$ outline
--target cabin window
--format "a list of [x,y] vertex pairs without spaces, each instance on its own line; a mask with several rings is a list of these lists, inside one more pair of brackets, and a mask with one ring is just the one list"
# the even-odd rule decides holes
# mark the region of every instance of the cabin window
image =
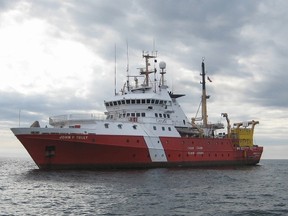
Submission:
[[123,118],[127,117],[126,116],[125,112],[123,115]]
[[154,104],[155,102],[155,100],[153,99],[151,99],[151,103]]
[[165,131],[165,127],[162,127],[162,131]]
[[140,113],[136,113],[136,117],[140,117]]
[[153,129],[156,130],[156,126],[153,126]]
[[183,122],[184,126],[186,123],[184,119]]
[[117,101],[118,105],[121,105],[121,101]]
[[162,104],[163,104],[163,101],[161,99],[159,103]]
[[171,127],[168,127],[168,131],[171,131]]
[[167,117],[170,118],[170,114],[167,114]]
[[135,117],[135,113],[131,113],[131,116],[134,117]]
[[125,104],[125,100],[121,100],[121,103],[124,104]]
[[157,100],[156,99],[155,104],[159,104],[159,100]]
[[155,117],[158,117],[158,113],[155,113]]
[[118,128],[121,129],[122,129],[122,124],[118,124]]
[[132,99],[131,102],[133,104],[135,104],[135,100]]
[[159,117],[162,118],[162,114],[160,113],[159,112]]
[[145,117],[145,113],[141,113],[141,117]]
[[137,129],[137,125],[133,125],[133,129]]
[[104,125],[106,129],[107,128],[109,127],[109,123],[105,123]]
[[127,117],[130,117],[130,113],[127,113]]
[[150,104],[151,100],[149,99],[147,99],[147,104]]
[[166,114],[163,114],[164,118],[166,118]]

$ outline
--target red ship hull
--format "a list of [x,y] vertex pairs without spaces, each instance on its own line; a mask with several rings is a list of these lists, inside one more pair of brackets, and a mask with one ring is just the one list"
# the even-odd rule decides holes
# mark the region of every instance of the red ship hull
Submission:
[[96,169],[127,168],[175,167],[205,167],[226,166],[249,165],[256,165],[260,160],[263,148],[258,146],[248,147],[238,147],[234,144],[236,140],[228,138],[196,138],[158,137],[163,146],[164,151],[155,151],[151,152],[143,136],[100,135],[90,134],[85,135],[81,134],[49,134],[45,135],[41,134],[19,134],[17,137],[26,149],[40,169]]

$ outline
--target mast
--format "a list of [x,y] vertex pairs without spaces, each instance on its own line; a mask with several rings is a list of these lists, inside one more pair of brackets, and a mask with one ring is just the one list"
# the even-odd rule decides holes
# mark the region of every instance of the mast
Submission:
[[140,73],[141,75],[145,75],[145,80],[144,85],[149,86],[149,74],[155,72],[153,71],[149,71],[149,65],[150,67],[149,59],[151,58],[155,58],[157,57],[157,53],[153,55],[153,52],[151,56],[149,53],[144,54],[144,51],[142,55],[143,57],[144,59],[145,57],[145,71],[141,71]]
[[207,108],[207,98],[208,98],[210,97],[206,95],[206,87],[205,68],[204,59],[203,57],[202,64],[202,73],[200,74],[202,77],[202,83],[201,81],[202,87],[202,116],[203,124],[204,128],[206,128],[208,123]]
[[115,60],[114,64],[115,62],[114,69],[114,74],[115,72],[114,77],[114,94],[117,95],[117,91],[116,93],[117,89],[116,91],[117,85],[116,87],[117,84],[117,80],[116,82],[117,77],[116,79],[117,73],[117,64],[116,59],[117,61],[117,57],[116,54],[117,56],[116,51],[117,53],[116,47],[116,43],[115,45]]
[[129,53],[128,46],[128,40],[126,41],[127,49],[127,70],[126,68],[127,76],[127,90],[129,93],[130,89],[129,76],[129,55],[128,51]]

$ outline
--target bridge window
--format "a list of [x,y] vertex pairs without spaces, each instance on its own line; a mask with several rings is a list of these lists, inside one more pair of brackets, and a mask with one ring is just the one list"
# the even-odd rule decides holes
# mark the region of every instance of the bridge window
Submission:
[[156,99],[155,104],[159,104],[159,100],[157,100]]
[[125,104],[125,100],[121,100],[121,103],[124,104]]
[[140,104],[141,102],[140,98],[139,100],[138,98],[136,101],[137,104]]
[[117,101],[118,105],[121,105],[121,101]]
[[145,104],[145,99],[142,99],[142,104]]
[[107,102],[105,102],[105,106],[107,106],[108,108],[109,104],[108,102]]
[[126,100],[126,104],[130,104],[130,100]]
[[150,104],[151,100],[149,99],[147,99],[147,104]]
[[108,103],[110,104],[108,105],[113,106],[113,103],[111,102]]
[[116,107],[117,103],[116,100],[115,102],[114,100],[113,105],[115,105]]
[[134,104],[135,104],[135,100],[131,100],[131,103]]

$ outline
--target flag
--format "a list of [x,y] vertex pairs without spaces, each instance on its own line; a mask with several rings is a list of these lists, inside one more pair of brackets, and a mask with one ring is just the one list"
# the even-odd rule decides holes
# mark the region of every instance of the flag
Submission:
[[208,75],[207,78],[211,83],[212,81],[209,77]]

